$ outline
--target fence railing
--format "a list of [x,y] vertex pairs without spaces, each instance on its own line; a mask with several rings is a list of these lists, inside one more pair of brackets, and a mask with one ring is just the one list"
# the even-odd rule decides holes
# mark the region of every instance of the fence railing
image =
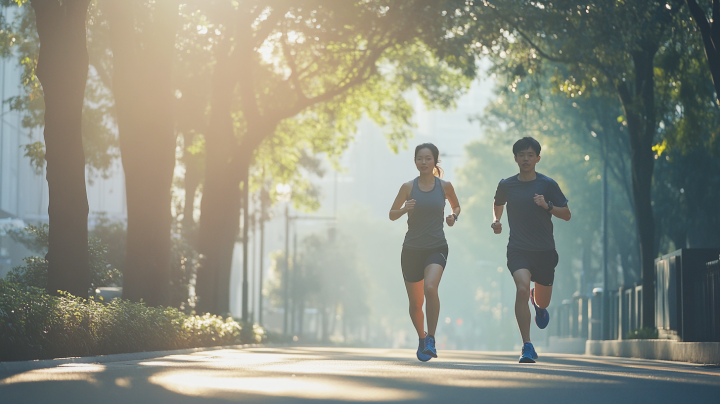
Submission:
[[681,249],[656,259],[656,325],[661,338],[677,339],[688,342],[701,342],[720,341],[720,267],[717,263],[720,253],[720,249]]
[[[659,338],[674,339],[690,342],[720,342],[720,249],[682,249],[657,259],[655,263],[656,273],[655,292],[656,298],[655,317]],[[550,307],[552,321],[548,336],[563,338],[586,338],[596,340],[603,339],[603,291],[597,287],[591,296],[574,295],[571,299],[564,299],[561,304]],[[607,339],[626,339],[629,333],[642,327],[642,303],[643,285],[635,284],[608,291]]]

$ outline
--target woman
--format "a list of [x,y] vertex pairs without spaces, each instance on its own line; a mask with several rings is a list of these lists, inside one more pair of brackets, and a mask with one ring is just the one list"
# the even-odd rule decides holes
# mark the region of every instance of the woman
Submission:
[[[439,152],[436,146],[430,143],[424,143],[415,148],[415,164],[420,174],[417,178],[402,185],[389,213],[390,221],[398,220],[403,214],[408,213],[408,228],[403,245],[401,260],[402,271],[409,300],[409,311],[411,319],[419,337],[419,346],[417,352],[418,360],[427,361],[437,356],[435,345],[435,332],[439,315],[440,304],[438,294],[438,287],[448,258],[448,247],[443,230],[443,218],[446,198],[449,202],[453,212],[444,219],[448,226],[453,226],[457,220],[461,210],[452,184],[439,178],[443,172],[438,165]],[[426,306],[428,333],[424,329],[424,317],[422,307],[424,299],[428,300]]]

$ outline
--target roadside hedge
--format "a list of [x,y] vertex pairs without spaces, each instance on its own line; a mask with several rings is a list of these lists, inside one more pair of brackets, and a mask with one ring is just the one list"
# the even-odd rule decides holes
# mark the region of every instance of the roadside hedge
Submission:
[[68,295],[58,297],[47,295],[43,289],[21,286],[0,279],[0,361],[10,361],[100,355],[135,352],[191,348],[263,342],[266,337],[264,332],[260,327],[243,326],[231,318],[226,319],[208,314],[201,316],[185,314],[174,308],[149,307],[144,304],[117,299],[109,303],[93,299],[87,300]]

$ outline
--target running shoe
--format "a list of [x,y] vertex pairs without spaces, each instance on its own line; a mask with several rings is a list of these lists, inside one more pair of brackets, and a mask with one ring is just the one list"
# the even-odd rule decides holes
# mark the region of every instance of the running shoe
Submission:
[[547,309],[543,309],[537,306],[534,296],[535,288],[531,288],[531,302],[535,309],[536,313],[535,321],[538,328],[542,329],[546,328],[549,322],[550,318],[549,312]]
[[424,354],[432,356],[433,358],[437,358],[437,352],[435,346],[435,340],[434,336],[430,335],[427,335],[425,339],[425,346],[422,352]]
[[518,363],[535,363],[538,356],[531,342],[528,342],[523,345],[520,358]]
[[419,338],[419,345],[416,354],[417,358],[421,361],[426,362],[433,358],[431,357],[433,356],[423,353],[423,351],[425,348],[425,338]]

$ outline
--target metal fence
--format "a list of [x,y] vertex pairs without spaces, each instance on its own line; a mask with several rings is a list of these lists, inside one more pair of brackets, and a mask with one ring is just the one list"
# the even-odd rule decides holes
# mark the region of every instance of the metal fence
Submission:
[[[682,249],[657,259],[655,263],[656,273],[655,291],[656,297],[655,320],[660,338],[680,340],[690,342],[720,342],[720,249]],[[562,338],[585,338],[595,340],[603,339],[603,291],[597,287],[591,296],[583,296],[577,293],[570,299],[563,300],[561,304],[549,307],[552,320],[547,335]],[[629,333],[642,327],[642,303],[643,285],[635,284],[608,291],[607,338],[613,340],[627,338]]]
[[656,325],[661,338],[668,338],[691,342],[705,342],[720,341],[720,266],[717,262],[720,254],[720,249],[681,249],[656,259]]
[[[603,315],[603,292],[597,287],[592,296],[575,295],[572,299],[566,299],[559,305],[551,308],[551,317],[558,320],[550,323],[555,325],[550,330],[549,335],[564,338],[579,338],[597,340],[602,339]],[[609,326],[608,335],[609,339],[625,339],[628,333],[641,327],[642,315],[642,285],[633,285],[609,292],[608,313],[608,322]]]

